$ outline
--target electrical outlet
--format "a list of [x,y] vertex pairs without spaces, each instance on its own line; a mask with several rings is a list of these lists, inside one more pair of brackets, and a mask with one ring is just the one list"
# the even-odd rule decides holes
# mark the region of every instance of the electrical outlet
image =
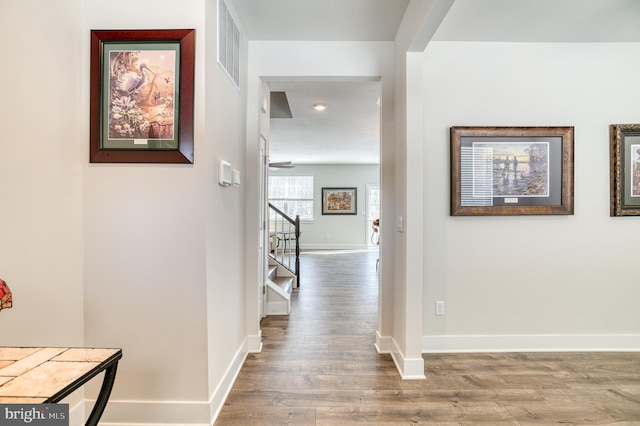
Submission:
[[437,301],[436,304],[436,310],[435,315],[440,316],[446,315],[445,314],[445,302],[443,301]]

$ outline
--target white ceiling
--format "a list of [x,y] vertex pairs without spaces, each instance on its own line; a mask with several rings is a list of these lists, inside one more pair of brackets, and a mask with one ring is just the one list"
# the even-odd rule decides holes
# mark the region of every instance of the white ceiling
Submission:
[[[298,82],[269,82],[270,91],[286,91],[293,118],[271,118],[270,127],[269,156],[271,162],[286,161],[293,161],[298,164],[379,164],[379,145],[380,111],[379,105],[380,89],[380,81],[360,81],[342,82],[328,81]],[[323,111],[315,111],[312,106],[317,103],[327,104],[327,109]]]
[[[297,164],[379,164],[379,81],[317,81],[269,82],[270,90],[286,92],[293,115],[292,119],[279,118],[271,120],[269,147],[270,162],[291,161]],[[347,41],[393,41],[409,0],[231,0],[249,40]],[[313,111],[312,105],[319,102],[327,103],[328,109],[321,112]]]
[[409,0],[231,0],[243,24],[247,37],[251,40],[289,40],[312,41],[388,41],[393,40]]
[[[640,41],[640,0],[432,0],[442,8],[450,8],[433,36],[432,41],[548,42],[623,42]],[[296,163],[376,163],[379,159],[379,109],[377,104],[379,87],[377,82],[310,82],[295,81],[291,82],[270,82],[271,90],[287,92],[294,119],[272,119],[270,140],[270,156],[272,161],[292,161]],[[228,0],[234,8],[249,40],[264,40],[389,41],[393,40],[409,0]],[[315,102],[326,102],[330,107],[322,113],[317,113],[310,108]]]
[[432,40],[437,41],[531,42],[625,42],[640,41],[640,1],[636,0],[455,0]]

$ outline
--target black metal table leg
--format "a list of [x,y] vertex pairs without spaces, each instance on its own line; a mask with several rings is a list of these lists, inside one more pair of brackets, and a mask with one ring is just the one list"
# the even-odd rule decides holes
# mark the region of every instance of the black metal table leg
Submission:
[[97,426],[107,404],[115,379],[117,370],[118,362],[116,361],[105,370],[105,374],[101,388],[95,404],[89,417],[86,423],[86,426]]

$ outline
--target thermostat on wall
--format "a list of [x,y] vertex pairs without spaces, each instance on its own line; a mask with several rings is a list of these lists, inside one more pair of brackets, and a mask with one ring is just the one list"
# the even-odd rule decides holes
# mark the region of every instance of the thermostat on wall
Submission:
[[218,176],[219,184],[223,186],[232,186],[232,169],[231,164],[223,160],[219,160],[219,165]]

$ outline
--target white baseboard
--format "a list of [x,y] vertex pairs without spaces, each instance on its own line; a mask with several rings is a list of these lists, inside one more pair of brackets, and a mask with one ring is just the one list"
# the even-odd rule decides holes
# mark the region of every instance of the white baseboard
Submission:
[[574,351],[578,352],[593,351],[640,351],[640,335],[627,335],[448,335],[422,336],[422,353],[465,352],[541,352]]
[[249,335],[247,338],[247,352],[250,353],[258,353],[262,352],[262,330],[258,330],[258,334],[256,335]]
[[[110,399],[100,423],[101,426],[187,426],[208,426],[214,423],[222,408],[246,358],[250,344],[254,345],[258,336],[248,336],[238,350],[220,382],[208,401],[150,401],[118,400]],[[95,403],[91,400],[85,400],[85,412],[90,413]]]
[[[85,408],[84,391],[80,391],[77,393],[83,395],[76,401],[71,400],[72,396],[66,398],[61,401],[61,403],[69,404],[69,425],[72,426],[76,425],[80,426],[85,424],[85,417],[89,416],[85,412]],[[93,405],[89,408],[92,409]]]
[[424,373],[424,360],[422,357],[416,358],[407,358],[400,349],[395,340],[391,337],[382,336],[377,330],[376,333],[376,341],[375,346],[378,353],[387,353],[391,354],[393,360],[403,380],[419,380],[427,378]]
[[390,354],[391,352],[392,342],[392,338],[387,336],[387,337],[381,335],[379,331],[376,331],[376,340],[375,347],[378,353]]
[[369,247],[365,244],[323,244],[319,243],[319,244],[314,243],[302,244],[301,242],[300,246],[301,250],[365,250]]
[[[194,401],[138,401],[110,400],[100,421],[100,426],[162,426],[177,426],[181,425],[198,426],[209,426],[210,404],[205,401],[200,402]],[[90,413],[95,401],[86,401],[85,412]]]
[[236,353],[232,361],[209,400],[210,411],[209,424],[214,424],[230,392],[245,361],[248,354],[248,349],[249,339],[245,337],[245,340]]

